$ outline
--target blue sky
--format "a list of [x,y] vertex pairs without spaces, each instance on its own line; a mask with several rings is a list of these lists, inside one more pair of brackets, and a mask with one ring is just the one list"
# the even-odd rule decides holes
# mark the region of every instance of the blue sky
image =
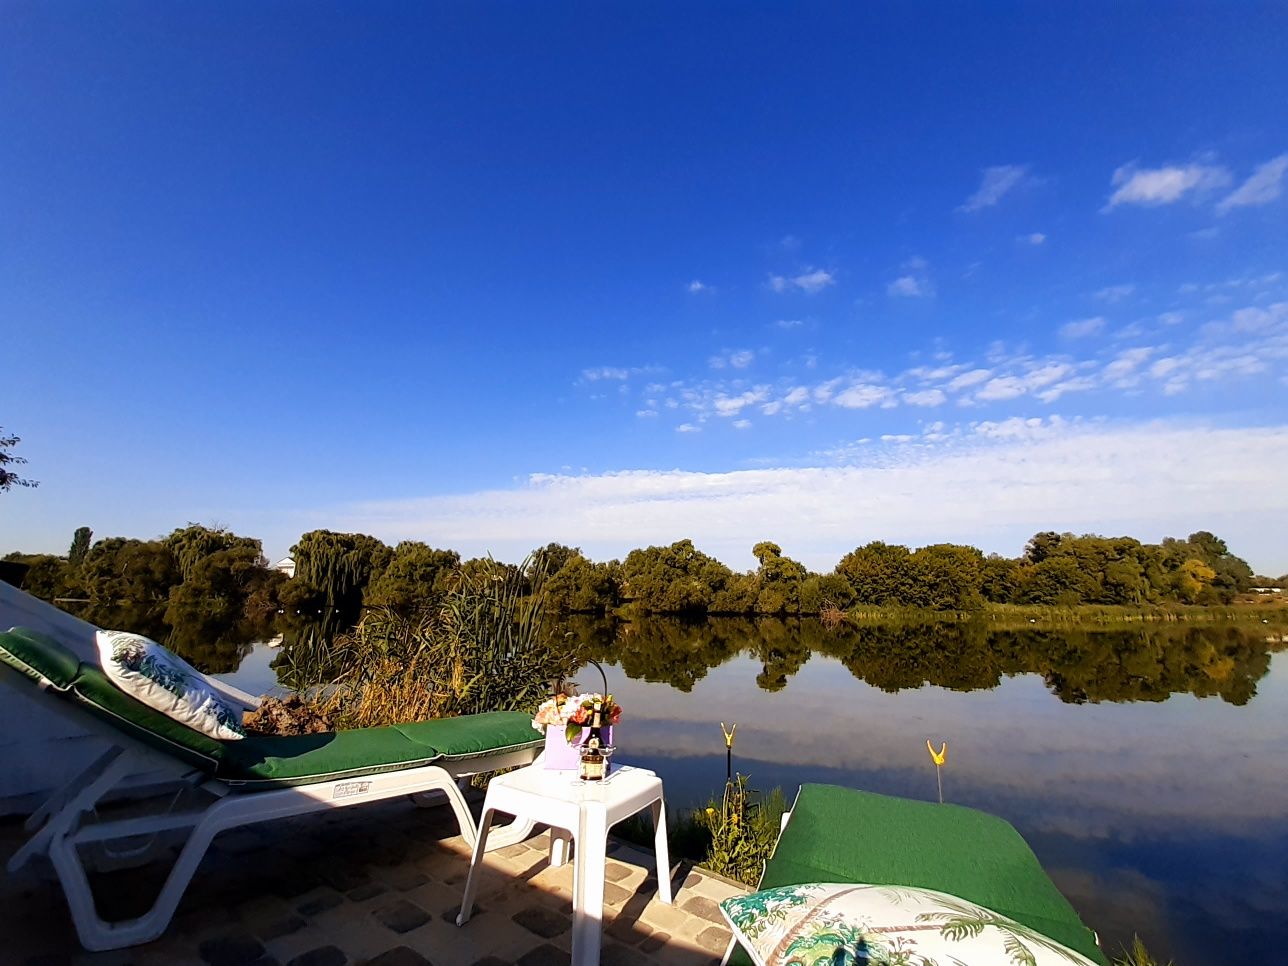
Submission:
[[335,4],[5,4],[0,14],[0,329],[8,363],[0,388],[0,425],[18,434],[40,488],[0,496],[0,549],[63,550],[81,523],[104,535],[152,536],[193,519],[261,536],[276,557],[306,528],[356,529],[511,558],[554,538],[603,558],[686,535],[738,568],[751,565],[751,544],[767,537],[818,568],[871,538],[916,544],[956,539],[1013,555],[1037,529],[1130,533],[1148,539],[1212,528],[1262,571],[1288,571],[1288,412],[1288,13],[1282,5],[990,5],[953,11],[934,5]]

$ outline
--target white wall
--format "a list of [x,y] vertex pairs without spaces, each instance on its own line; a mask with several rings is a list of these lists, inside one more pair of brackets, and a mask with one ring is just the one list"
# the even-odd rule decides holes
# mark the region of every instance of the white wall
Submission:
[[[25,687],[0,687],[0,815],[31,811],[46,793],[66,781],[109,747],[107,742],[92,731],[93,722],[86,718],[86,726],[50,713],[43,704],[27,696]],[[0,582],[0,630],[20,626],[48,633],[83,658],[97,660],[93,626],[7,584]]]

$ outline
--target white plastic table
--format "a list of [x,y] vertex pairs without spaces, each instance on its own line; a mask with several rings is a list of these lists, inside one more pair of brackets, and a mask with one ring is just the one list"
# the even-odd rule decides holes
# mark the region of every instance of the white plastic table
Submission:
[[655,849],[659,898],[669,905],[672,901],[669,857],[662,781],[654,772],[629,766],[616,766],[605,781],[576,784],[576,772],[547,770],[539,763],[493,778],[488,786],[457,926],[464,925],[470,916],[491,822],[496,812],[512,815],[519,821],[539,822],[552,827],[551,865],[561,865],[566,859],[567,840],[571,837],[574,847],[572,966],[596,966],[600,958],[607,832],[611,826],[649,807],[655,827]]

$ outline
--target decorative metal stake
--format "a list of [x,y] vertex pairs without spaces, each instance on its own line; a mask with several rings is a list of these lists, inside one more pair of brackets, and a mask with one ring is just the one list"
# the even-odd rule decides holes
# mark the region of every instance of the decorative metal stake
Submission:
[[943,805],[943,800],[941,770],[946,761],[946,754],[947,746],[946,741],[941,743],[941,749],[937,752],[933,749],[930,739],[926,739],[926,745],[927,749],[935,766],[939,803]]
[[721,727],[726,747],[727,782],[732,779],[732,751],[736,729],[736,723],[733,724],[732,728],[726,729],[725,723],[721,721]]

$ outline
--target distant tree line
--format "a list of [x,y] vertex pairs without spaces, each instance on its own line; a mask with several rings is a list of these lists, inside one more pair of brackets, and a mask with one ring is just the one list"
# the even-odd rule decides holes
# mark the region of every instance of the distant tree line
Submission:
[[937,544],[916,549],[874,541],[847,553],[830,573],[814,573],[767,540],[753,545],[757,569],[739,573],[696,548],[691,540],[632,550],[622,561],[592,562],[579,549],[553,543],[534,551],[521,567],[482,558],[463,560],[458,552],[408,540],[391,547],[370,535],[316,530],[303,534],[291,549],[296,575],[291,581],[267,565],[259,540],[192,523],[154,541],[114,537],[93,542],[89,528],[77,529],[67,555],[11,553],[3,559],[28,565],[24,588],[41,598],[78,601],[77,613],[100,625],[209,637],[235,625],[255,625],[274,615],[322,623],[334,630],[353,626],[366,608],[382,607],[410,616],[465,578],[519,575],[529,593],[542,590],[547,612],[555,614],[812,615],[872,607],[971,612],[988,604],[1115,605],[1225,604],[1253,586],[1278,583],[1259,576],[1218,537],[1205,531],[1148,545],[1130,537],[1037,533],[1017,558],[988,555],[969,545]]

